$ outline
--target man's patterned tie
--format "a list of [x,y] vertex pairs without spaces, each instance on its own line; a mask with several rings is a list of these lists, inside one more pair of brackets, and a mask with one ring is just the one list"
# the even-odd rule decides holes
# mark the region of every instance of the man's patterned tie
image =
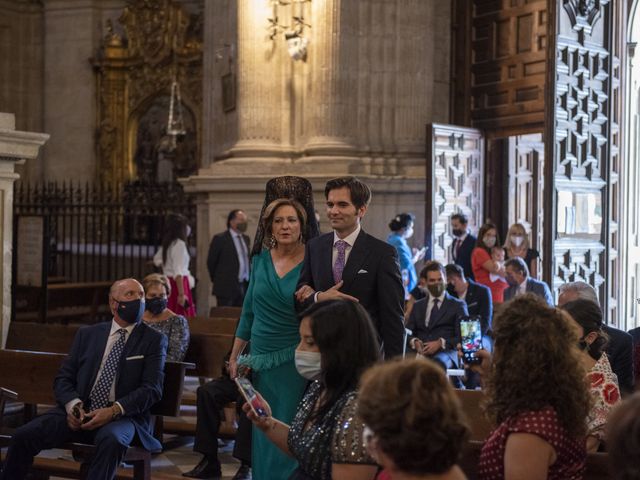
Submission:
[[345,253],[348,243],[342,240],[335,241],[335,246],[337,250],[337,257],[335,262],[333,266],[333,275],[335,284],[339,283],[342,279],[342,275],[345,267]]
[[91,409],[106,408],[109,404],[109,395],[120,361],[125,344],[125,339],[126,329],[120,329],[116,332],[121,336],[116,341],[108,355],[107,359],[104,365],[99,377],[90,394]]

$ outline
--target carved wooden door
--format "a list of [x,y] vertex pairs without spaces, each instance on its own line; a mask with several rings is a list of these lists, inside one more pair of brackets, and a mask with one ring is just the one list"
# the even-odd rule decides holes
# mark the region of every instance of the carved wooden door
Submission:
[[544,174],[544,146],[541,133],[509,137],[509,177],[508,202],[508,224],[521,223],[529,234],[531,247],[541,252],[543,241],[543,217],[541,213],[543,208]]
[[553,290],[566,281],[583,280],[594,286],[598,292],[604,309],[609,309],[608,321],[615,323],[618,288],[617,239],[617,184],[619,137],[619,89],[620,63],[619,37],[616,33],[619,27],[621,3],[608,0],[552,0],[550,17],[555,35],[551,36],[548,72],[549,82],[547,107],[545,208],[544,277]]
[[483,217],[484,171],[484,141],[481,131],[475,129],[439,124],[427,125],[427,173],[425,220],[425,240],[428,248],[427,258],[438,260],[445,264],[451,262],[450,253],[453,238],[450,232],[450,216],[457,212],[464,213],[469,219],[469,228],[475,233],[482,223]]

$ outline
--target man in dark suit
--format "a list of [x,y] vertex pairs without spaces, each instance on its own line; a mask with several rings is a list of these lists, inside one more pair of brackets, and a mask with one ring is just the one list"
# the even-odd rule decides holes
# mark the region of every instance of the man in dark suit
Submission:
[[[628,333],[606,324],[603,324],[603,330],[609,338],[609,342],[605,350],[609,359],[613,371],[617,376],[620,389],[625,394],[629,394],[633,392],[634,388],[634,369],[633,346],[633,337]],[[558,306],[560,307],[569,302],[579,299],[583,299],[591,301],[600,306],[595,289],[590,285],[585,282],[579,281],[562,284],[559,288]]]
[[435,360],[446,368],[456,367],[458,363],[456,347],[460,341],[459,320],[468,315],[467,306],[463,301],[455,298],[446,292],[446,279],[444,266],[436,261],[428,261],[422,270],[426,275],[428,296],[416,302],[407,323],[407,328],[411,330],[412,334],[409,339],[409,346],[418,352]]
[[451,232],[455,239],[451,247],[451,257],[456,265],[459,265],[463,268],[465,276],[469,279],[474,279],[471,262],[471,256],[476,244],[476,237],[470,234],[468,227],[468,220],[467,216],[461,213],[457,213],[452,215],[450,219],[451,225]]
[[491,326],[493,311],[491,292],[489,288],[465,277],[463,269],[458,265],[454,264],[450,264],[445,267],[447,281],[450,287],[449,292],[453,297],[465,301],[470,318],[476,316],[480,317],[482,333],[486,335]]
[[367,310],[379,334],[386,358],[402,354],[404,343],[403,309],[404,305],[404,290],[398,265],[396,249],[390,245],[367,234],[361,228],[360,223],[367,210],[371,195],[369,187],[355,177],[343,177],[328,181],[324,190],[327,201],[327,212],[333,231],[310,240],[306,246],[305,257],[296,294],[296,305],[299,312],[314,302],[337,298],[344,298],[357,301]]
[[212,285],[212,294],[216,296],[218,306],[242,306],[249,279],[250,264],[249,255],[249,237],[243,233],[247,230],[247,215],[241,210],[233,210],[228,214],[227,223],[227,230],[214,236],[210,244],[207,261],[207,265]]
[[144,311],[144,290],[134,278],[116,281],[110,289],[109,303],[114,316],[112,322],[98,324],[80,329],[75,338],[70,353],[63,363],[54,382],[54,390],[57,401],[57,407],[16,430],[12,438],[0,480],[19,480],[25,478],[35,456],[42,450],[56,447],[70,441],[76,441],[95,444],[98,450],[89,467],[87,479],[113,479],[128,447],[135,438],[148,450],[158,452],[162,447],[152,434],[150,408],[161,398],[167,345],[167,337],[139,321]]
[[546,283],[529,277],[528,267],[522,258],[515,257],[505,261],[505,267],[506,279],[509,286],[504,292],[504,301],[506,302],[520,294],[528,293],[532,293],[539,296],[545,300],[549,306],[553,306],[554,302],[549,288]]

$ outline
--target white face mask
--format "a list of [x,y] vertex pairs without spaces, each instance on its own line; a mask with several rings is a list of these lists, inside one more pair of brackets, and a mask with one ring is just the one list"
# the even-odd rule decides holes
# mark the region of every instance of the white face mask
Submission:
[[522,236],[516,235],[512,235],[510,238],[512,244],[516,247],[520,247],[522,244],[524,240],[524,237]]
[[414,231],[413,227],[410,227],[406,229],[403,235],[404,238],[407,239],[412,237],[414,233]]
[[483,242],[487,248],[493,248],[496,244],[496,236],[484,236],[483,238]]
[[321,373],[321,356],[320,352],[312,352],[295,350],[295,365],[298,372],[301,376],[309,380],[315,380],[319,378]]

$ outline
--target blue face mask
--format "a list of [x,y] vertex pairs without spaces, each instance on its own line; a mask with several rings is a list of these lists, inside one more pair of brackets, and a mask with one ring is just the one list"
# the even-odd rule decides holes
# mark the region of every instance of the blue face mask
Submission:
[[150,311],[154,315],[158,315],[162,313],[167,307],[168,299],[164,297],[154,297],[146,300],[146,310]]
[[118,302],[117,313],[118,317],[124,321],[130,324],[135,324],[139,322],[142,318],[145,308],[145,302],[141,299],[137,299],[129,301]]

